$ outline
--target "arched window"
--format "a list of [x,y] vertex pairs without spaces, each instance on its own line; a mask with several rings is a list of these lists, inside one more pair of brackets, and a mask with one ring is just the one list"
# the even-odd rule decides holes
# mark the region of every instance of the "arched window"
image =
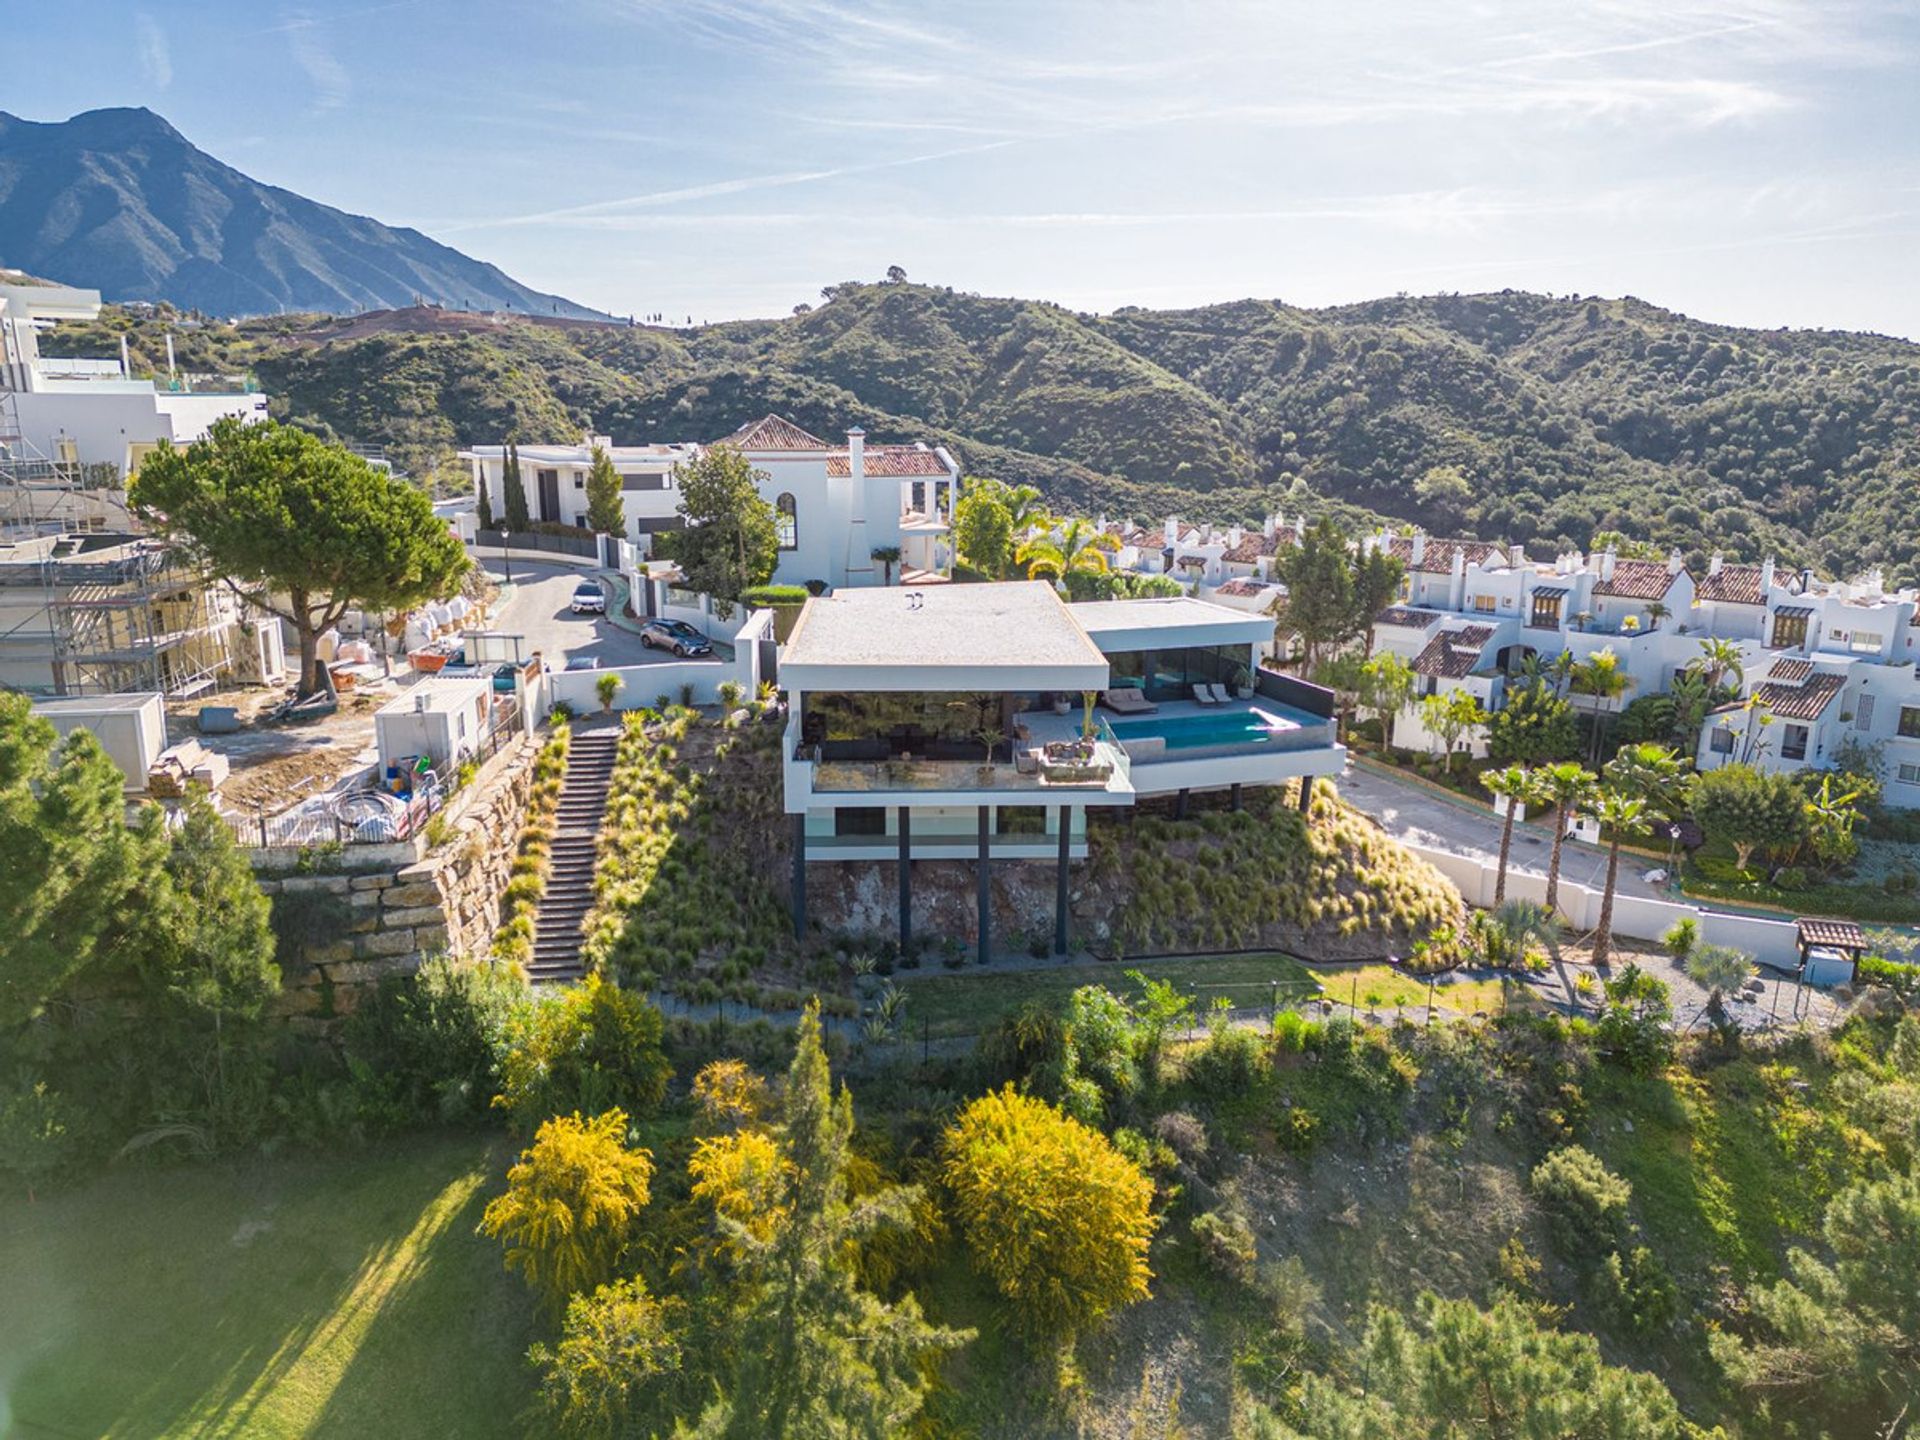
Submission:
[[797,511],[795,497],[790,493],[780,493],[775,502],[776,528],[779,549],[785,551],[795,550],[797,546]]

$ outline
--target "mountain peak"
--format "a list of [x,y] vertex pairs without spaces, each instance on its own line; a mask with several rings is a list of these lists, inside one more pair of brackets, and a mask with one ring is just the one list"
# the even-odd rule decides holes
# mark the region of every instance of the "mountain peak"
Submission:
[[410,306],[422,300],[451,308],[603,319],[602,313],[525,286],[500,270],[410,230],[394,228],[258,182],[200,150],[162,116],[142,106],[84,111],[65,121],[34,122],[0,112],[0,253],[11,266],[101,291],[108,300],[159,300],[228,317],[304,310],[338,314]]

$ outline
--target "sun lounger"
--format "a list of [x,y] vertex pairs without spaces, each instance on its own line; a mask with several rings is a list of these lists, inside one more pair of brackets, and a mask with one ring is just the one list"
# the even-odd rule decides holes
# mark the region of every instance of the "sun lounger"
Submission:
[[1102,703],[1110,710],[1117,714],[1130,715],[1142,715],[1157,712],[1157,705],[1147,699],[1141,691],[1128,688],[1117,688],[1103,692]]
[[1215,684],[1206,687],[1212,695],[1216,703],[1222,704],[1231,703],[1233,697],[1228,687],[1223,684]]
[[1212,706],[1219,703],[1210,685],[1195,684],[1190,687],[1193,699],[1202,706]]

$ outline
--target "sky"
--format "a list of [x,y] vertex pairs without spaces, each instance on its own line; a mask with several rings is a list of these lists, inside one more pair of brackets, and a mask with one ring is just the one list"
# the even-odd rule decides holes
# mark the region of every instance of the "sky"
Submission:
[[1920,5],[1839,0],[1615,0],[1152,0],[357,0],[10,1],[8,48],[46,58],[7,66],[0,109],[43,121],[102,106],[145,105],[239,170],[341,208],[420,229],[537,286],[610,311],[699,321],[783,314],[841,279],[876,279],[897,263],[915,280],[1096,310],[1194,305],[1253,296],[1318,306],[1393,294],[1514,289],[1639,297],[1719,323],[1874,330],[1920,338],[1920,84]]

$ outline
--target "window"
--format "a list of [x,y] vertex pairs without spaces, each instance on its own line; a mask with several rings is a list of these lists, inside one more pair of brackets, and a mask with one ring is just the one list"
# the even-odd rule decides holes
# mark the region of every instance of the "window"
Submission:
[[1853,631],[1848,642],[1851,652],[1861,654],[1879,654],[1884,643],[1884,636],[1875,632]]
[[1773,648],[1796,648],[1804,646],[1808,632],[1808,617],[1803,613],[1775,612],[1771,644]]
[[797,511],[795,497],[790,493],[782,492],[775,501],[776,530],[778,538],[778,548],[785,552],[797,549]]
[[1800,760],[1806,758],[1809,732],[1807,725],[1789,724],[1785,728],[1781,752],[1783,759]]
[[1719,755],[1727,755],[1733,752],[1735,739],[1733,731],[1729,728],[1723,726],[1714,728],[1710,736],[1710,752]]
[[1544,596],[1537,593],[1533,597],[1529,622],[1530,626],[1538,628],[1558,629],[1560,624],[1561,602],[1562,597],[1558,595]]
[[996,832],[1003,836],[1033,836],[1046,834],[1046,806],[1001,806],[996,808]]
[[834,811],[835,836],[885,837],[887,831],[887,813],[885,807],[850,807]]
[[1871,727],[1876,697],[1871,694],[1862,693],[1858,698],[1854,726],[1857,731],[1868,731]]
[[1472,597],[1474,610],[1479,613],[1494,613],[1497,607],[1496,597],[1489,595],[1476,595]]
[[1896,732],[1901,736],[1909,738],[1920,738],[1920,707],[1910,706],[1902,706]]
[[585,475],[580,472],[575,472],[573,476],[573,488],[577,491],[585,490]]
[[1897,766],[1897,775],[1900,782],[1908,784],[1920,784],[1920,763],[1902,763]]

